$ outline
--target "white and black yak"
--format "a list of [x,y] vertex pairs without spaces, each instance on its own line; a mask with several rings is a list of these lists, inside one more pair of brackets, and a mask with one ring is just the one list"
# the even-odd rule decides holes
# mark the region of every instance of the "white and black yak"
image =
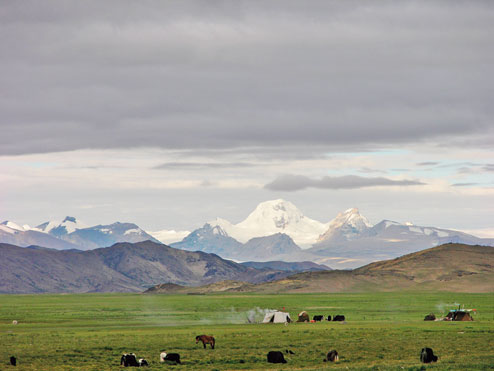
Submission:
[[129,353],[131,354],[123,354],[121,358],[120,365],[122,365],[125,367],[139,367],[139,362],[138,362],[135,354],[133,353]]
[[269,351],[267,355],[267,362],[272,363],[287,363],[287,362],[284,357],[282,352],[278,351]]
[[160,362],[164,362],[171,363],[179,364],[181,363],[180,359],[180,355],[177,353],[167,353],[164,351],[163,350],[160,354]]

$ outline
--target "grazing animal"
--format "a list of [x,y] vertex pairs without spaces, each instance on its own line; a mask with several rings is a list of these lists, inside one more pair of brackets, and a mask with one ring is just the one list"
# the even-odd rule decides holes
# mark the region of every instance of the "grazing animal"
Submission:
[[336,315],[333,317],[333,321],[345,321],[345,316],[343,315]]
[[328,361],[333,362],[337,362],[339,359],[338,352],[335,350],[330,350],[332,351],[328,352],[326,358],[322,361],[326,362]]
[[438,358],[438,357],[433,354],[433,350],[430,348],[425,347],[427,348],[422,348],[420,356],[420,360],[422,363],[426,363],[437,362]]
[[332,317],[331,319],[331,315],[328,315],[327,320],[327,321],[331,321]]
[[210,344],[211,348],[214,349],[215,345],[215,339],[213,336],[203,335],[200,335],[196,336],[196,344],[200,341],[202,341],[204,348],[205,350],[206,348],[206,344]]
[[290,350],[286,350],[286,353],[289,354],[296,354],[294,352]]
[[148,361],[142,358],[140,359],[139,359],[138,363],[140,368],[141,367],[149,366]]
[[434,321],[436,320],[436,316],[432,313],[431,313],[427,315],[426,315],[424,319],[424,321]]
[[287,362],[284,358],[283,353],[279,351],[269,351],[267,355],[267,362],[272,363],[287,363]]
[[121,358],[120,365],[124,365],[124,367],[139,367],[139,364],[134,353],[129,353],[131,354],[123,354]]
[[180,355],[177,353],[167,353],[163,351],[162,352],[160,355],[160,362],[169,362],[169,363],[173,362],[177,364],[179,364],[181,363],[180,359]]
[[324,319],[323,315],[314,315],[313,318],[314,321],[322,321],[323,317]]
[[16,357],[12,356],[10,358],[10,363],[12,366],[16,366],[16,361],[17,363]]

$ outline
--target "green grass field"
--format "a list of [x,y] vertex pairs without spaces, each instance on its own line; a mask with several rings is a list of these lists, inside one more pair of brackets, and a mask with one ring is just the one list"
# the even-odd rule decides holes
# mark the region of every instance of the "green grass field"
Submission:
[[[15,369],[7,364],[11,354],[18,358],[18,370],[105,370],[120,369],[119,362],[122,352],[133,352],[149,361],[151,369],[199,370],[286,369],[337,369],[410,370],[429,369],[472,370],[494,368],[494,294],[415,293],[372,293],[368,294],[218,295],[155,295],[121,294],[47,295],[0,295],[0,370]],[[295,320],[300,310],[307,310],[311,316],[317,314],[345,314],[347,323],[336,322],[277,324],[247,324],[247,312],[256,308],[282,309],[284,307]],[[423,318],[427,313],[443,314],[456,302],[477,310],[474,322],[424,322]],[[287,357],[288,364],[274,365],[266,363],[267,351],[291,349],[297,354]],[[180,353],[184,365],[176,366],[159,364],[160,349]],[[438,364],[423,366],[419,361],[420,349],[425,346],[431,347],[440,358]],[[203,333],[214,335],[217,342],[216,349],[203,349],[201,344],[195,345],[195,336]],[[322,363],[324,356],[331,348],[339,351],[340,361],[336,364]],[[18,320],[18,325],[12,325],[12,320]]]

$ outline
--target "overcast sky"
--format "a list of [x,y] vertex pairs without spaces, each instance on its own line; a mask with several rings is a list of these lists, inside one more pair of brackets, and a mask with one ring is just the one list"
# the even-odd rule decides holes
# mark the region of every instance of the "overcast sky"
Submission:
[[34,225],[70,214],[89,224],[131,221],[148,230],[197,228],[217,215],[238,223],[260,202],[281,197],[293,202],[309,217],[327,222],[344,209],[356,207],[375,224],[383,219],[471,231],[479,235],[494,235],[494,3],[490,1],[176,1],[20,1],[2,2],[0,10],[0,219]]

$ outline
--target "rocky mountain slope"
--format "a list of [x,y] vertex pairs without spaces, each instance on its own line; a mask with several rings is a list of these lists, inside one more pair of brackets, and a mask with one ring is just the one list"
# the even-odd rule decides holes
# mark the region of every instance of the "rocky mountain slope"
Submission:
[[[300,293],[319,292],[353,292],[410,290],[421,291],[438,290],[442,291],[483,293],[494,292],[494,247],[462,244],[446,244],[437,247],[413,253],[391,260],[376,262],[354,270],[340,270],[298,273],[282,279],[253,285],[249,283],[243,285],[238,282],[217,282],[214,286],[208,285],[203,287],[187,288],[181,288],[179,292],[215,292],[215,286],[224,292]],[[161,293],[167,293],[166,288],[162,288]]]
[[26,248],[0,243],[0,293],[83,292],[135,292],[163,282],[185,285],[197,285],[211,283],[222,280],[238,280],[250,282],[260,282],[283,277],[290,273],[283,271],[250,268],[221,258],[217,255],[200,252],[192,252],[176,249],[149,241],[134,243],[118,243],[110,247],[84,251],[75,250],[65,251],[42,248]]

